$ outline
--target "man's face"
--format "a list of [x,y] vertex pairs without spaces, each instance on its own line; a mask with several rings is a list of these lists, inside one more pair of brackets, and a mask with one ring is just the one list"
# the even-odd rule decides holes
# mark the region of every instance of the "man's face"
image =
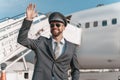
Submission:
[[50,23],[50,27],[52,35],[52,36],[56,37],[62,34],[65,28],[64,24],[60,22],[52,22]]

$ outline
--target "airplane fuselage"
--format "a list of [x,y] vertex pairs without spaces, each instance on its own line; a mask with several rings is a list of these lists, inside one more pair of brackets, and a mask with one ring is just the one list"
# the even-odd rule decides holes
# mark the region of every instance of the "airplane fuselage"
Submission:
[[120,3],[116,3],[111,5],[103,6],[91,9],[78,12],[71,14],[72,16],[71,20],[71,24],[74,24],[81,28],[82,28],[82,35],[80,49],[80,53],[78,53],[80,65],[81,65],[81,68],[86,69],[102,69],[109,68],[111,69],[120,68],[120,36],[119,38],[120,30],[120,11],[119,6],[120,8]]

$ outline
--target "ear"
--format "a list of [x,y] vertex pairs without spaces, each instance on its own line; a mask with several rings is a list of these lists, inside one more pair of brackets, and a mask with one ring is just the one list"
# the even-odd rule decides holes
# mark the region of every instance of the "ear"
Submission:
[[63,26],[63,30],[65,30],[65,28],[67,27]]

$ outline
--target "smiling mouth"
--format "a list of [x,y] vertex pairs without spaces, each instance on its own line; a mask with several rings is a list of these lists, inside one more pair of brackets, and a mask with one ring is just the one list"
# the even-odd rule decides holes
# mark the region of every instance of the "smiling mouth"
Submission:
[[58,31],[58,29],[54,29],[51,31]]

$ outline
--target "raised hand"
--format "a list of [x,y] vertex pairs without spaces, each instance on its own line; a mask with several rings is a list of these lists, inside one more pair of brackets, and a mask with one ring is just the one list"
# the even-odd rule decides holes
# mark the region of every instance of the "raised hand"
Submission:
[[26,19],[29,20],[33,20],[33,18],[35,18],[38,14],[35,9],[36,7],[36,5],[34,4],[29,4],[26,11]]

